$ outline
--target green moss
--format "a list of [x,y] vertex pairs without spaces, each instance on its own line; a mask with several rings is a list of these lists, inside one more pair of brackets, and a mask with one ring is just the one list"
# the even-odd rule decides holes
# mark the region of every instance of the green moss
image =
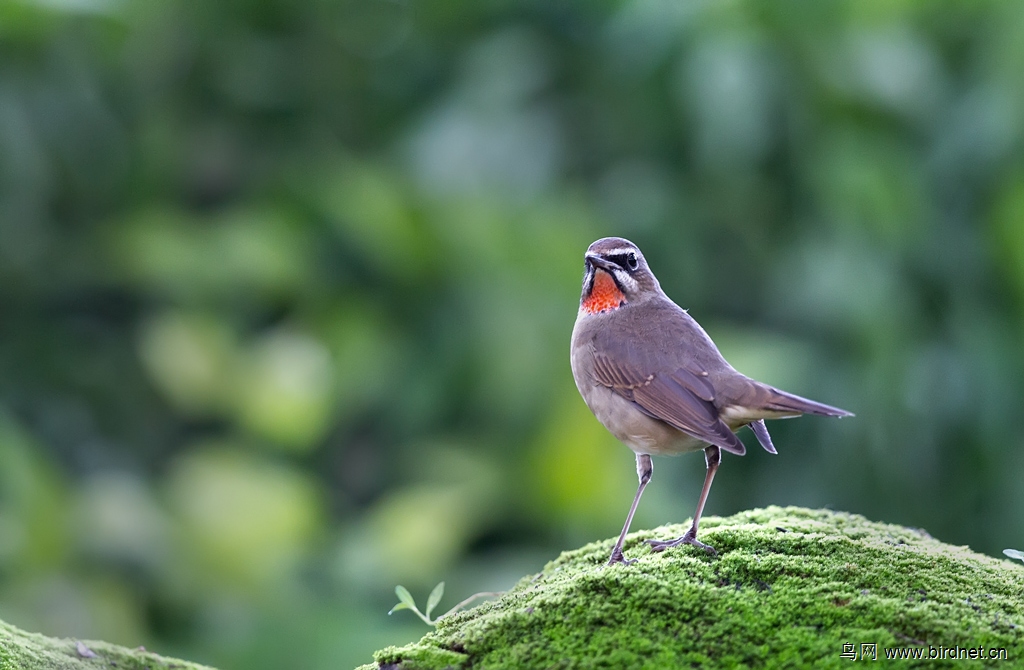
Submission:
[[212,670],[205,666],[160,656],[141,649],[129,649],[103,642],[57,639],[25,632],[0,621],[0,670],[199,670]]
[[669,526],[629,535],[626,556],[640,559],[631,566],[604,567],[614,541],[594,543],[566,553],[498,599],[446,618],[419,642],[376,652],[373,667],[427,670],[443,668],[486,668],[845,667],[852,662],[841,657],[844,643],[875,643],[882,667],[886,647],[917,648],[927,655],[930,647],[1004,647],[1009,661],[892,661],[900,667],[1024,667],[1024,566],[937,541],[922,531],[868,521],[861,516],[822,510],[771,507],[703,521],[700,538],[718,548],[717,559],[689,546],[654,554],[640,541],[650,538],[668,539],[682,534],[687,526]]

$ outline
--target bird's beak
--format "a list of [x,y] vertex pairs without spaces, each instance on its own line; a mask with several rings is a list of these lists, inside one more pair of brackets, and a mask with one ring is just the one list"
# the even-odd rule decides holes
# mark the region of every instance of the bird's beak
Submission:
[[617,265],[596,254],[586,252],[585,257],[586,262],[594,267],[602,269],[614,275],[614,270],[618,267]]

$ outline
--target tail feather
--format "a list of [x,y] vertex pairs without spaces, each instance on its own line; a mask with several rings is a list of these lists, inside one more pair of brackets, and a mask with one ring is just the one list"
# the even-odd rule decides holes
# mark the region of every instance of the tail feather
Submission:
[[767,410],[789,414],[809,414],[834,417],[846,417],[855,416],[851,412],[792,394],[770,387],[766,387],[769,392],[769,397],[762,407]]

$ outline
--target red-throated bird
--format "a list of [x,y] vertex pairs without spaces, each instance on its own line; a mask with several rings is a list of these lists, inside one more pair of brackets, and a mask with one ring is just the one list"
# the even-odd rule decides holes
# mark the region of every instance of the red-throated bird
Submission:
[[744,376],[729,365],[702,327],[664,293],[637,246],[624,238],[609,237],[592,243],[586,253],[582,295],[571,343],[571,365],[577,387],[589,408],[605,427],[636,454],[639,486],[608,564],[634,562],[623,557],[623,543],[643,491],[653,472],[652,455],[671,455],[704,449],[707,473],[690,529],[681,537],[668,541],[647,540],[654,552],[687,543],[715,554],[714,548],[697,540],[698,525],[716,471],[721,461],[721,449],[743,456],[746,448],[733,431],[749,425],[764,450],[776,454],[763,420],[811,414],[836,417],[853,416],[850,412],[790,394]]

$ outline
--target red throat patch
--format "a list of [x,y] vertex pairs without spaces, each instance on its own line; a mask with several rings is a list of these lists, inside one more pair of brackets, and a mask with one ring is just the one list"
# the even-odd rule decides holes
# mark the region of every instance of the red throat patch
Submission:
[[596,269],[592,287],[590,293],[581,303],[581,307],[585,312],[592,314],[615,309],[625,304],[626,300],[624,293],[620,290],[612,277],[606,270]]

